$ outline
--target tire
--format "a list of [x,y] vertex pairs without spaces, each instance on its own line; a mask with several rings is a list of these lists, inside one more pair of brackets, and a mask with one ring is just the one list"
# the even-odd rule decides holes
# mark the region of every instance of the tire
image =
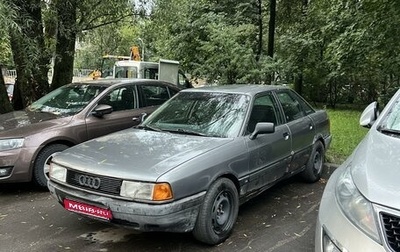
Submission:
[[210,187],[201,206],[193,232],[195,238],[200,241],[210,245],[215,245],[224,241],[228,238],[232,231],[238,215],[239,207],[239,198],[237,189],[232,181],[226,178],[221,178],[214,182]]
[[49,163],[53,156],[58,153],[68,148],[68,146],[67,145],[59,144],[53,144],[43,148],[39,153],[35,161],[33,169],[33,177],[35,184],[43,188],[47,188],[47,184],[49,169]]
[[324,146],[321,141],[317,141],[314,145],[312,150],[311,155],[307,163],[306,168],[301,174],[302,178],[307,182],[313,183],[314,182],[318,181],[321,177],[322,172],[323,170],[324,160],[325,150]]

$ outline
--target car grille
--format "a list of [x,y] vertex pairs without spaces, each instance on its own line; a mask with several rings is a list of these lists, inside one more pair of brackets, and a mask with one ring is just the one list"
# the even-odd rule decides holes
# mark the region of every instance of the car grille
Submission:
[[[83,173],[81,173],[74,171],[68,170],[67,174],[67,178],[66,182],[71,185],[91,191],[114,195],[119,195],[122,182],[122,180],[120,179],[113,178],[95,175]],[[99,186],[96,184],[93,186],[87,183],[86,185],[81,183],[80,182],[79,180],[80,176],[84,176],[87,178],[96,179],[97,182],[99,182]]]
[[389,246],[393,251],[400,252],[400,217],[383,212],[381,212],[381,218],[383,223],[383,227],[384,233],[386,237],[386,240]]

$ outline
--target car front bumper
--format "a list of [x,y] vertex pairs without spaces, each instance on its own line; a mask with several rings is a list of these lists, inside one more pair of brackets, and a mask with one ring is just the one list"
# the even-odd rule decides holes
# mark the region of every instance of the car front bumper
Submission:
[[357,251],[368,252],[381,252],[390,251],[388,248],[372,239],[368,236],[351,222],[349,220],[343,213],[336,200],[335,189],[338,178],[344,169],[342,165],[330,177],[324,191],[321,202],[316,226],[315,243],[315,252],[353,252]]
[[0,152],[0,183],[23,182],[27,182],[31,180],[31,170],[33,157],[35,152],[36,148],[29,148],[23,147],[25,148],[21,148],[10,150]]
[[144,232],[151,231],[182,232],[190,232],[194,227],[200,207],[205,195],[205,191],[173,202],[162,204],[150,204],[123,200],[101,195],[96,195],[92,193],[69,187],[56,183],[52,181],[48,181],[48,187],[51,194],[63,205],[64,199],[67,199],[111,210],[112,214],[112,219],[108,221],[113,224],[120,225]]

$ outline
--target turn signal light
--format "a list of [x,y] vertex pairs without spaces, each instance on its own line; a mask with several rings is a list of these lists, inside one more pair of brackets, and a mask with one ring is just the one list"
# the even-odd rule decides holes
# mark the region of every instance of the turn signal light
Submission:
[[168,183],[157,183],[159,184],[155,184],[153,190],[153,200],[155,201],[159,201],[168,200],[173,198],[173,195],[171,187]]

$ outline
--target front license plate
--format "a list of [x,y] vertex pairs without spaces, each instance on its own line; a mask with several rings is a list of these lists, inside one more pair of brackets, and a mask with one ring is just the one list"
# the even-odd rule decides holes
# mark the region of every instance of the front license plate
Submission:
[[110,210],[108,209],[103,208],[83,203],[82,203],[67,199],[64,199],[63,204],[64,202],[64,207],[66,210],[78,213],[95,217],[107,220],[111,220],[112,218],[112,214]]

